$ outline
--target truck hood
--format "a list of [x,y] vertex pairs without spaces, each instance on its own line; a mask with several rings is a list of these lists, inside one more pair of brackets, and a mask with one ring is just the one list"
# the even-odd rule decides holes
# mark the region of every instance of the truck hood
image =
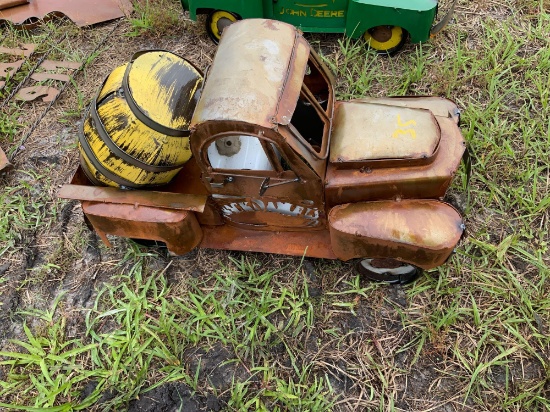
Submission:
[[379,167],[391,166],[400,161],[404,161],[408,164],[425,164],[429,163],[437,151],[441,135],[439,125],[431,111],[426,109],[395,106],[357,101],[339,103],[335,109],[329,161],[339,168],[352,168],[375,164]]

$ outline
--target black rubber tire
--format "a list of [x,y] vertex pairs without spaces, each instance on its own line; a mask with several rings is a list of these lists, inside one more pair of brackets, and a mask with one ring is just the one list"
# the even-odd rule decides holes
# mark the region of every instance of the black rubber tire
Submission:
[[[392,284],[407,284],[412,282],[418,278],[423,270],[413,265],[399,262],[393,259],[378,259],[364,258],[356,260],[355,267],[359,274],[371,281]],[[384,261],[391,261],[392,264],[387,266],[397,266],[395,267],[385,267],[379,263],[384,263]]]
[[[367,43],[367,47],[369,47],[377,52],[378,54],[388,56],[393,56],[399,52],[403,47],[406,43],[409,37],[409,33],[404,29],[398,26],[378,26],[368,30],[364,33],[363,37]],[[386,28],[392,31],[392,37],[386,41],[377,41],[373,38],[371,34],[375,30],[382,27]],[[394,34],[393,34],[396,29],[399,29],[397,36],[401,36],[396,45],[395,43]],[[377,43],[371,42],[369,43],[368,37],[372,37]]]
[[221,26],[226,26],[241,19],[239,16],[234,13],[223,10],[213,10],[208,14],[205,25],[206,30],[208,35],[215,44],[219,43],[223,29],[224,28],[220,29],[220,26],[216,24],[217,29],[215,31],[213,25],[214,21],[221,21],[222,19],[226,22]]

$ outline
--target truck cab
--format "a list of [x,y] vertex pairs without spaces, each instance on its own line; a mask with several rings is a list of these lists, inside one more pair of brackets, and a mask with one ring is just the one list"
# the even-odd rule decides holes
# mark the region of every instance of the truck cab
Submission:
[[295,26],[271,20],[250,19],[228,27],[205,79],[190,125],[190,145],[193,156],[170,184],[154,191],[93,187],[78,172],[73,182],[62,190],[61,197],[80,199],[89,223],[108,244],[106,234],[163,241],[172,253],[183,254],[196,247],[266,252],[346,260],[359,259],[362,268],[373,259],[388,259],[415,268],[429,269],[444,264],[462,236],[463,224],[460,214],[442,200],[459,166],[466,145],[458,127],[459,111],[454,103],[438,97],[396,98],[366,98],[344,102],[336,101],[331,74]]

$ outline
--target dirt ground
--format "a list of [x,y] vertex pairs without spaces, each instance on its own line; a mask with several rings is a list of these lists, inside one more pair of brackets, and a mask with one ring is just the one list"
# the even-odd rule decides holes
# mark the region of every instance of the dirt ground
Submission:
[[[66,335],[70,338],[82,337],[86,330],[84,310],[92,307],[99,287],[108,282],[117,272],[129,249],[128,241],[114,238],[111,250],[102,245],[100,239],[85,227],[78,202],[63,202],[55,196],[60,187],[69,181],[78,165],[77,132],[83,108],[95,94],[106,75],[116,67],[128,61],[135,51],[143,49],[165,49],[186,57],[204,71],[211,62],[216,48],[205,34],[201,25],[189,21],[182,13],[180,29],[161,36],[127,36],[134,29],[127,20],[114,21],[81,30],[75,29],[70,22],[54,22],[66,28],[57,41],[70,43],[71,59],[79,62],[90,61],[67,86],[53,105],[39,101],[26,103],[23,107],[26,127],[18,131],[14,142],[0,141],[4,150],[12,155],[15,168],[0,178],[1,186],[5,190],[25,182],[38,200],[34,213],[38,216],[36,227],[27,227],[13,243],[0,244],[0,250],[10,250],[0,257],[0,315],[0,349],[4,351],[16,350],[10,340],[24,337],[22,312],[37,309],[47,310],[58,295],[64,291],[63,311],[67,316]],[[440,411],[477,410],[475,405],[462,402],[462,395],[454,396],[455,388],[464,386],[464,379],[458,377],[458,366],[448,361],[449,334],[443,329],[426,343],[419,358],[410,351],[395,352],[417,338],[417,331],[403,328],[402,313],[409,306],[408,313],[419,318],[426,317],[425,308],[410,308],[410,300],[405,287],[396,286],[385,289],[376,289],[367,301],[361,300],[353,313],[344,310],[336,311],[303,340],[304,362],[316,360],[323,368],[334,390],[351,400],[340,404],[341,410],[367,410],[371,395],[357,385],[357,377],[383,376],[392,382],[376,383],[372,393],[392,388],[391,398],[398,400],[386,410],[427,410]],[[218,344],[210,348],[198,347],[185,351],[183,361],[192,370],[200,370],[199,380],[212,390],[206,393],[195,394],[187,384],[180,382],[169,383],[141,395],[128,404],[128,411],[221,411],[227,403],[226,391],[234,380],[246,381],[252,378],[246,367],[226,362],[234,358],[231,348]],[[171,286],[185,294],[187,279],[206,276],[221,264],[230,264],[230,257],[240,257],[239,253],[202,250],[177,259],[161,254],[151,259],[152,268],[163,270]],[[256,254],[247,254],[267,266],[301,268],[306,273],[310,297],[321,297],[343,278],[353,273],[351,267],[318,260]],[[521,361],[505,372],[494,368],[491,382],[502,382],[502,391],[509,372],[520,382],[539,381],[546,372],[534,361]],[[326,54],[337,53],[340,37],[328,35],[307,35]],[[349,336],[334,354],[326,348],[337,341],[322,340],[320,331],[328,326],[338,329],[340,334]],[[370,355],[379,360],[380,369],[368,370],[368,360],[360,350],[366,340],[373,342]],[[97,383],[89,382],[83,389],[82,398],[93,391]],[[114,394],[106,391],[98,403],[107,402]],[[441,301],[453,301],[451,291]],[[457,346],[472,343],[456,341]],[[470,15],[463,8],[461,17]],[[281,356],[281,367],[288,367]],[[0,368],[0,380],[6,371]],[[385,363],[390,355],[393,363]],[[30,59],[40,59],[40,53]],[[407,46],[410,53],[415,46]]]

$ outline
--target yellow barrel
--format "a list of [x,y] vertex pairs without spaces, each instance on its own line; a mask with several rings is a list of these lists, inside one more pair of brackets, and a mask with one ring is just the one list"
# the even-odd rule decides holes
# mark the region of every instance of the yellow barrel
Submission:
[[106,79],[96,98],[92,101],[82,123],[79,135],[79,143],[81,166],[87,176],[94,184],[128,188],[144,188],[167,184],[178,172],[191,155],[189,140],[189,124],[200,95],[203,79],[202,73],[186,60],[170,52],[158,50],[147,50],[135,54],[129,63],[116,68]]

